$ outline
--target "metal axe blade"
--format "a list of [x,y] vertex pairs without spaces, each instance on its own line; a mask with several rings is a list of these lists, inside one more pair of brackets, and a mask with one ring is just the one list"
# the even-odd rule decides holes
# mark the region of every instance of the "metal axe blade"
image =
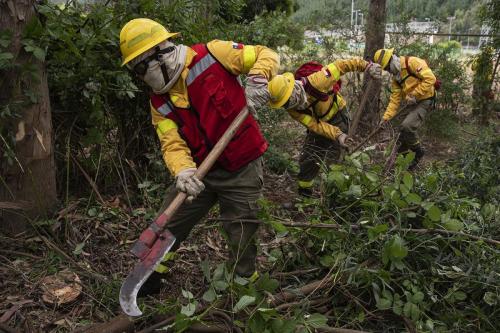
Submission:
[[137,296],[140,289],[144,283],[149,277],[157,266],[159,265],[166,254],[175,243],[175,237],[167,228],[160,235],[148,254],[138,263],[124,281],[120,290],[119,300],[122,308],[125,313],[130,316],[141,316],[142,314],[137,305]]

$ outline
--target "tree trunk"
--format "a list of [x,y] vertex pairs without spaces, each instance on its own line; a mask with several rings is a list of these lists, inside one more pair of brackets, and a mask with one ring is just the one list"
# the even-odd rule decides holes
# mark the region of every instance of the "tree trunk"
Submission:
[[16,116],[2,119],[6,122],[1,126],[0,151],[2,158],[0,162],[0,200],[8,209],[0,208],[0,228],[12,233],[20,232],[26,229],[28,219],[45,216],[54,208],[57,201],[56,192],[55,171],[50,104],[46,72],[44,63],[35,57],[33,52],[27,52],[21,41],[26,26],[38,20],[34,7],[34,0],[0,0],[0,31],[10,31],[13,39],[5,52],[12,54],[12,65],[0,71],[0,113],[7,107],[15,112]]
[[[376,50],[384,47],[386,16],[386,0],[370,0],[369,8],[366,26],[364,57],[373,60],[373,57]],[[363,119],[373,122],[378,116],[378,108],[380,100],[380,96],[381,86],[380,82],[375,82],[368,88],[368,82],[371,78],[365,75],[363,83],[363,92],[368,94],[368,101],[364,111],[363,109]]]

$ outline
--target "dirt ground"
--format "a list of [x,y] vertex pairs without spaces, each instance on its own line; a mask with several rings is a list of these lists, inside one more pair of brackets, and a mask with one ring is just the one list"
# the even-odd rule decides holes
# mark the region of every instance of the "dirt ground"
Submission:
[[[71,203],[50,220],[34,222],[36,233],[26,233],[15,237],[0,235],[2,246],[0,250],[0,324],[16,329],[11,332],[68,332],[96,322],[103,322],[119,312],[118,291],[122,280],[135,262],[128,250],[140,231],[144,229],[148,220],[144,215],[134,214],[126,209],[118,197],[112,197],[95,213],[89,214],[89,208],[84,200],[78,200]],[[187,241],[183,242],[169,268],[166,284],[158,297],[148,299],[145,303],[148,308],[168,310],[169,300],[176,300],[183,290],[191,290],[196,298],[205,292],[206,286],[199,263],[207,259],[212,267],[227,260],[228,254],[224,239],[218,229],[217,213],[214,209],[205,221],[195,228]],[[77,274],[81,281],[82,293],[73,301],[60,306],[43,301],[45,278],[65,269]],[[279,209],[283,204],[294,200],[297,195],[294,175],[288,172],[276,174],[266,170],[264,197]],[[427,153],[423,161],[423,167],[437,160],[446,160],[455,154],[457,148],[452,144],[427,138],[424,145]],[[266,253],[278,245],[265,228],[260,228],[259,235],[261,252]],[[295,127],[296,134],[288,149],[290,157],[297,161],[304,132]],[[259,271],[272,271],[272,263],[267,262],[267,256],[258,256]],[[394,133],[383,133],[381,141],[388,142]],[[383,145],[376,145],[374,149],[384,149]]]

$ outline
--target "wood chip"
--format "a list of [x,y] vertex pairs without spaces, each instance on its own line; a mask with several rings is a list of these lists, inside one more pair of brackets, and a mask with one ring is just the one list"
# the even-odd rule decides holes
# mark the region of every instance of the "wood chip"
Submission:
[[45,277],[41,282],[41,287],[43,291],[42,300],[47,303],[59,305],[68,303],[74,301],[82,292],[81,280],[76,274],[68,270],[64,270],[53,275]]

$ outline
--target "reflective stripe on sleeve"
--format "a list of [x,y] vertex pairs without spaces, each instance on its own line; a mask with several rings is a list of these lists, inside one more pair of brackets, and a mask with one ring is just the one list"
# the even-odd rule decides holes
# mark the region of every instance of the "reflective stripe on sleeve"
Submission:
[[327,67],[334,79],[334,80],[338,81],[340,78],[340,71],[337,66],[333,63],[329,63]]
[[338,106],[337,102],[334,102],[332,106],[327,114],[320,119],[323,121],[328,121],[333,118],[333,117],[338,111]]
[[304,115],[302,119],[300,121],[303,125],[307,126],[312,121],[312,117],[308,115]]
[[244,69],[243,67],[243,72],[246,73],[252,68],[256,60],[256,56],[255,47],[251,45],[247,45],[249,46],[244,46],[243,51],[243,63]]
[[418,74],[423,75],[424,75],[428,73],[432,73],[432,70],[428,68],[428,69],[423,70]]
[[161,121],[156,125],[156,129],[158,136],[161,136],[167,132],[172,129],[177,129],[178,127],[176,123],[170,119],[166,119]]
[[166,103],[157,108],[157,111],[164,116],[167,116],[170,112],[171,114],[172,110],[168,103]]
[[299,180],[298,183],[299,188],[311,188],[313,186],[314,180],[307,181]]

